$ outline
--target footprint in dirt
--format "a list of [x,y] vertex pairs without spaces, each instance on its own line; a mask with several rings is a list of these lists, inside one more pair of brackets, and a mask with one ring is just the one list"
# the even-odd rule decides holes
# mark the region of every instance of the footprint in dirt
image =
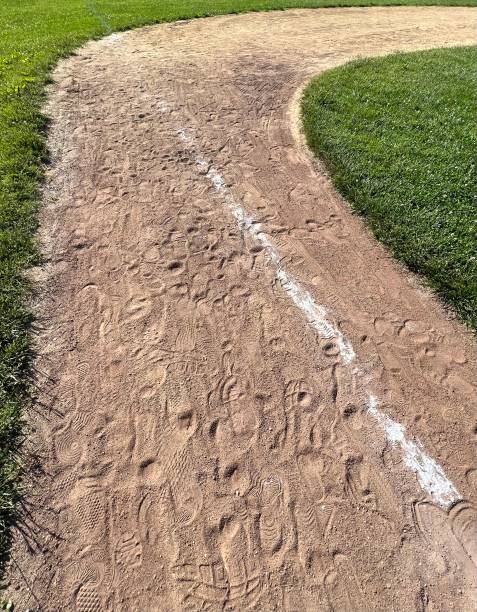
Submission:
[[330,606],[333,611],[340,612],[354,612],[369,609],[365,602],[365,597],[354,567],[350,560],[344,555],[339,553],[334,556],[333,565],[325,577],[325,589]]
[[414,509],[415,522],[418,530],[444,560],[444,568],[450,562],[457,565],[462,569],[463,573],[469,576],[472,582],[477,583],[477,507],[468,501],[461,501],[451,508],[448,513],[429,502],[419,502],[415,504]]

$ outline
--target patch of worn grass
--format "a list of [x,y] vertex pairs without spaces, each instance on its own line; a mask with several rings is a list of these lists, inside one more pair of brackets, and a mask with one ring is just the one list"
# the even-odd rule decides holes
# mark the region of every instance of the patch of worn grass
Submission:
[[477,180],[476,167],[477,141],[477,48],[458,48],[394,55],[383,58],[353,62],[320,75],[306,89],[303,100],[304,125],[309,145],[317,155],[324,159],[335,185],[351,203],[355,211],[363,215],[377,238],[387,245],[395,257],[423,276],[426,282],[473,328],[477,329]]
[[59,58],[68,54],[88,39],[102,36],[113,31],[151,23],[226,13],[299,7],[383,5],[409,4],[477,5],[477,0],[27,0],[1,0],[0,5],[0,527],[0,573],[8,551],[11,525],[19,492],[20,462],[16,459],[21,432],[21,410],[28,401],[28,380],[31,358],[27,333],[30,317],[26,304],[29,288],[23,274],[26,267],[38,261],[38,251],[34,238],[38,205],[38,187],[42,178],[42,166],[47,156],[44,136],[45,122],[40,109],[49,72]]

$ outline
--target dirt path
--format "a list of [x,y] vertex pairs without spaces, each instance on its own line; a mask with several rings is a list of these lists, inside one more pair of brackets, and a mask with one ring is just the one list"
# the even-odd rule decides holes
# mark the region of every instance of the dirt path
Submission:
[[39,404],[31,418],[44,472],[36,483],[22,530],[28,535],[15,544],[10,593],[20,610],[130,611],[213,610],[338,610],[474,610],[477,603],[476,346],[469,334],[446,317],[442,308],[387,256],[332,188],[326,176],[310,162],[297,130],[297,88],[311,75],[360,55],[475,42],[474,10],[464,8],[391,8],[296,11],[215,18],[143,29],[90,44],[58,68],[50,108],[53,119],[50,142],[54,154],[48,203],[43,214],[43,236],[50,259],[41,276],[38,376]]

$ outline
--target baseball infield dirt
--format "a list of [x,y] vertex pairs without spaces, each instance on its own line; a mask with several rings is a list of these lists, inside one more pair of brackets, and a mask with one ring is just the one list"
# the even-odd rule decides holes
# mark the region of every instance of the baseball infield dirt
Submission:
[[473,9],[428,7],[303,10],[213,18],[151,27],[92,42],[57,68],[49,104],[51,163],[40,232],[48,262],[37,271],[37,403],[29,418],[33,430],[31,445],[39,466],[13,552],[8,593],[20,610],[124,611],[221,610],[347,611],[378,610],[475,610],[477,603],[476,343],[470,334],[446,314],[440,304],[385,253],[333,189],[325,173],[310,159],[299,130],[299,90],[312,75],[356,57],[476,42]]

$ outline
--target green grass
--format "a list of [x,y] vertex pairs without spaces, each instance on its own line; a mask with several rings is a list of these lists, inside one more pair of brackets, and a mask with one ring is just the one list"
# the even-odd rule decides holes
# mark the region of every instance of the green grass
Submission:
[[477,48],[435,50],[353,62],[318,76],[305,90],[303,101],[304,124],[308,142],[316,155],[324,159],[336,187],[351,202],[353,209],[365,217],[370,228],[395,256],[416,272],[477,331],[477,181],[476,166],[477,144]]
[[9,528],[15,515],[14,507],[20,495],[19,480],[21,469],[18,450],[22,434],[22,410],[28,403],[31,354],[27,332],[31,319],[27,305],[30,289],[24,275],[25,268],[40,260],[34,237],[38,207],[38,188],[42,178],[42,166],[47,159],[44,136],[45,122],[40,110],[49,73],[58,60],[90,38],[99,37],[112,31],[150,23],[223,13],[298,7],[410,4],[477,5],[476,0],[205,0],[2,0],[0,4],[0,398],[0,573],[7,554],[10,540]]

